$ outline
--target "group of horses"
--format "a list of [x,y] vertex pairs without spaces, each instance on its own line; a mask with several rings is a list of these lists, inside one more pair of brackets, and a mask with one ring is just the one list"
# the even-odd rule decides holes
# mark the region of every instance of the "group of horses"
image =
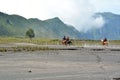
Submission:
[[[65,45],[71,45],[72,44],[72,40],[71,42],[68,36],[66,37],[64,36],[62,40],[62,44]],[[101,40],[103,46],[108,46],[108,41],[106,37],[105,39]]]

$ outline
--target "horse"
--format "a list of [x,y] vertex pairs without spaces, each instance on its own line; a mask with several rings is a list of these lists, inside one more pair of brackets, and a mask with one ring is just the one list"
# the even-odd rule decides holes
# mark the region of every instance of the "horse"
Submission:
[[62,40],[62,44],[67,45],[71,45],[72,43],[72,41],[65,39],[67,40]]
[[65,35],[62,40],[62,44],[67,45],[71,45],[72,43],[73,42],[69,40],[69,36],[66,37]]
[[102,45],[104,46],[108,46],[108,42],[106,37],[104,40],[100,40],[102,41]]

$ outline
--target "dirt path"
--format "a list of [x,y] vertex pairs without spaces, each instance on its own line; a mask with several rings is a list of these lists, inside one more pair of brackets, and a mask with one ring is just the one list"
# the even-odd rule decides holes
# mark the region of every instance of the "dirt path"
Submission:
[[40,51],[36,51],[30,52],[32,51],[24,52],[25,51],[19,52],[0,52],[0,79],[3,80],[74,80],[111,80],[114,78],[120,77],[120,51],[112,51],[108,49],[101,49],[103,50],[96,48],[80,48],[76,50],[52,50]]

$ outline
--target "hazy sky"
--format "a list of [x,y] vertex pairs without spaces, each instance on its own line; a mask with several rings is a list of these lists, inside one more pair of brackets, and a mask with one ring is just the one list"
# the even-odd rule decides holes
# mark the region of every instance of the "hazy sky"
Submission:
[[103,27],[101,26],[105,24],[104,19],[100,16],[99,18],[95,19],[94,20],[91,16],[96,12],[112,12],[118,14],[120,14],[120,0],[0,0],[0,11],[9,14],[17,14],[22,16],[26,18],[39,18],[41,20],[50,19],[48,18],[58,17],[63,21],[68,24],[72,25],[79,30],[85,30],[85,31],[93,27]]

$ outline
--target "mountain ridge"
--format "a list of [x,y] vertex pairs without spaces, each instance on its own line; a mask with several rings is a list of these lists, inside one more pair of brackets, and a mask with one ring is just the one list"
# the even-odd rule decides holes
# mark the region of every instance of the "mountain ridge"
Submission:
[[25,34],[28,29],[31,28],[33,29],[35,33],[35,37],[40,38],[49,38],[60,39],[64,36],[70,36],[70,38],[77,39],[84,39],[99,40],[105,38],[105,37],[109,39],[110,40],[120,40],[120,15],[109,12],[97,13],[94,14],[93,17],[96,18],[100,16],[105,20],[105,24],[100,28],[93,28],[90,30],[89,30],[86,32],[79,31],[73,26],[66,24],[61,20],[57,17],[52,18],[50,19],[44,20],[40,20],[37,18],[31,18],[27,19],[19,15],[13,14],[14,15],[10,15],[5,13],[0,12],[0,36],[3,37],[7,36],[8,37],[25,37]]
[[104,18],[105,23],[102,27],[98,29],[94,29],[89,31],[86,33],[82,33],[82,35],[87,36],[84,38],[89,39],[96,39],[94,40],[99,39],[97,40],[101,39],[105,38],[105,37],[111,40],[120,40],[120,15],[111,13],[112,12],[105,12],[103,13],[97,13],[94,15],[100,16],[98,15],[102,16],[103,20]]
[[[70,36],[72,38],[77,38],[81,37],[79,35],[79,31],[78,31],[73,27],[74,26],[70,27],[63,22],[57,17],[50,19],[46,20],[42,20],[44,21],[37,19],[39,18],[33,18],[27,19],[21,16],[17,15],[11,15],[5,14],[1,12],[0,13],[0,36],[4,36],[17,37],[25,37],[25,34],[28,29],[31,28],[34,30],[35,34],[36,37],[43,38],[62,38],[64,36]],[[75,30],[77,31],[74,31]]]

